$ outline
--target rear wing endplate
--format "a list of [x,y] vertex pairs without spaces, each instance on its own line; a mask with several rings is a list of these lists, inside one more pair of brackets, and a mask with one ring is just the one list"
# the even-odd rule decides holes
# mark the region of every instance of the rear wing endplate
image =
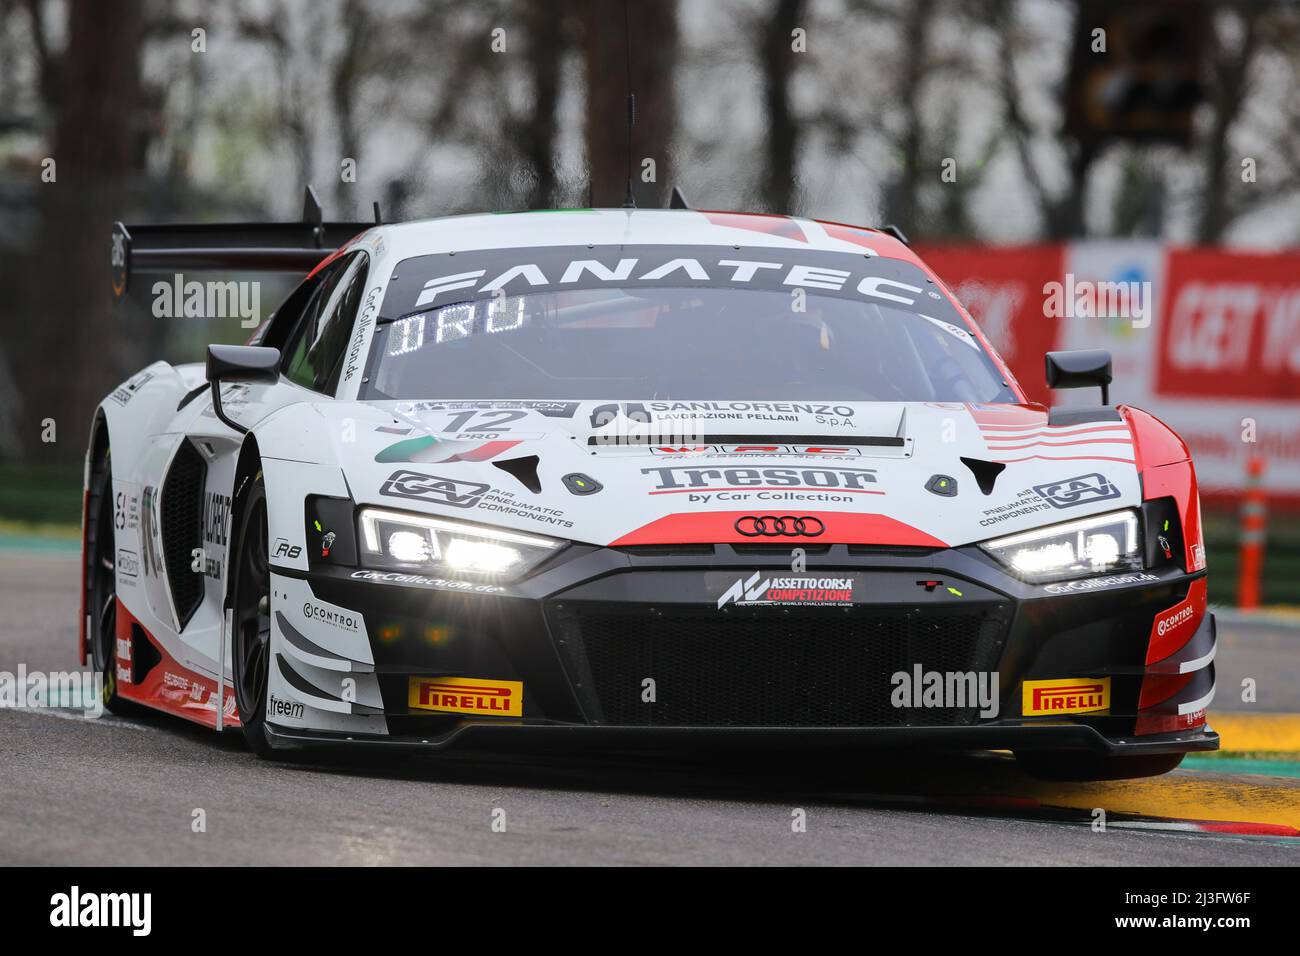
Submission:
[[287,223],[228,223],[137,225],[115,223],[112,236],[112,287],[115,300],[125,297],[135,276],[201,271],[258,272],[306,275],[320,262],[357,235],[381,221],[376,203],[375,222],[323,222],[321,206],[312,187],[306,188],[303,221]]

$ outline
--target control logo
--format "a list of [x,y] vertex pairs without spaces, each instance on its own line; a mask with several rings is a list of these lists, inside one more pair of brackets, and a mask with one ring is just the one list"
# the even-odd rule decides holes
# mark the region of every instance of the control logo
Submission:
[[1091,473],[1056,482],[1034,486],[1034,491],[1055,508],[1062,509],[1092,502],[1118,498],[1120,493],[1117,487],[1101,473]]
[[1022,690],[1022,715],[1029,716],[1091,713],[1108,710],[1110,705],[1110,677],[1096,679],[1062,679],[1024,682]]
[[1156,630],[1158,636],[1163,636],[1170,630],[1192,618],[1196,612],[1196,608],[1190,604],[1158,620]]
[[522,717],[523,682],[450,677],[432,678],[417,678],[409,679],[408,704],[410,709],[452,713]]
[[799,575],[762,579],[763,572],[755,571],[750,577],[738,579],[718,598],[716,607],[720,610],[731,604],[738,606],[846,606],[854,604],[854,582],[852,578],[820,577],[813,575]]
[[390,475],[380,489],[380,494],[386,496],[434,502],[460,508],[469,508],[478,505],[491,486],[484,483],[461,481],[405,470],[399,470]]
[[323,623],[355,633],[357,629],[357,620],[355,616],[339,610],[328,608],[309,602],[304,602],[302,612],[305,618]]

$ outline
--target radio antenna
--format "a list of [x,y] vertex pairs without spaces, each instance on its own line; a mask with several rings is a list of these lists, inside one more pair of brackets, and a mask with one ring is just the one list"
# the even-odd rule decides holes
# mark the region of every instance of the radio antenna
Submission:
[[623,208],[635,209],[636,205],[633,190],[633,173],[632,132],[635,121],[635,99],[632,89],[630,50],[631,45],[628,1],[624,0],[623,6],[625,33],[625,79],[627,99],[626,162],[626,192]]

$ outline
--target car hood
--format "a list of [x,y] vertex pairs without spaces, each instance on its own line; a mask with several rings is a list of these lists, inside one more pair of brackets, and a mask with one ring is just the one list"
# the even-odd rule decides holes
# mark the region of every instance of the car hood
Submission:
[[[332,423],[335,451],[357,503],[435,514],[600,545],[652,545],[745,540],[902,546],[953,546],[1141,503],[1131,429],[1118,414],[1054,425],[1041,405],[750,401],[609,401],[545,401],[333,403],[316,407]],[[816,517],[776,535],[773,522],[758,528],[749,517]]]

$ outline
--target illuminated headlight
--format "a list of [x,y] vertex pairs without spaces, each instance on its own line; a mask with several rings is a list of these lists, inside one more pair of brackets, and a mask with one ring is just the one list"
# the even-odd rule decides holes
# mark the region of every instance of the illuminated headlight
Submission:
[[1142,552],[1139,542],[1137,513],[1129,510],[1103,514],[991,540],[981,544],[982,548],[1021,577],[1032,582],[1045,582],[1142,567]]
[[440,573],[452,576],[470,576],[478,578],[511,579],[521,576],[562,545],[560,540],[501,529],[483,528],[451,520],[364,507],[359,514],[361,558],[367,567]]

